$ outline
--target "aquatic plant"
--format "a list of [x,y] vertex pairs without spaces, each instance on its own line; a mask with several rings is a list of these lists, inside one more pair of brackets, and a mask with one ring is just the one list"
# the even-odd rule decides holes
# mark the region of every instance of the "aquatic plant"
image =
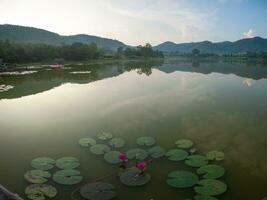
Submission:
[[28,182],[37,184],[41,184],[47,182],[47,178],[50,178],[51,176],[52,175],[48,172],[43,170],[30,170],[25,173],[24,177]]
[[57,189],[54,187],[50,185],[44,184],[33,184],[28,186],[27,186],[25,190],[25,194],[26,194],[28,199],[35,200],[45,200],[46,198],[50,198],[48,199],[55,197],[57,194]]
[[83,147],[87,147],[92,146],[96,144],[96,140],[92,138],[82,138],[77,142]]
[[168,174],[168,179],[166,181],[167,184],[173,187],[178,188],[186,188],[191,187],[197,184],[199,180],[198,176],[191,172],[187,171],[174,171]]
[[104,156],[104,158],[108,163],[113,164],[117,164],[122,162],[121,158],[120,160],[120,155],[122,155],[121,152],[117,151],[109,151],[111,152],[107,152]]
[[91,152],[97,155],[101,155],[106,153],[110,151],[110,147],[104,144],[98,144],[91,146],[90,149]]
[[172,149],[166,152],[168,153],[165,154],[168,159],[172,161],[180,161],[185,160],[188,156],[189,155],[188,152],[185,151],[180,149]]
[[151,176],[147,173],[144,173],[140,175],[141,171],[141,170],[135,167],[128,169],[124,172],[120,174],[120,181],[124,184],[128,186],[140,186],[144,185],[150,181],[151,180]]
[[211,151],[206,154],[207,159],[209,160],[213,160],[220,161],[224,159],[224,153],[221,151],[213,150],[215,151]]
[[47,157],[40,157],[33,159],[31,162],[31,166],[36,169],[45,170],[49,170],[53,168],[55,164],[55,160],[51,158]]
[[146,159],[148,155],[146,151],[142,149],[136,148],[134,149],[128,150],[126,153],[127,157],[130,159],[142,160]]
[[52,179],[57,183],[64,185],[73,185],[77,184],[81,182],[83,178],[80,174],[80,171],[71,169],[67,170],[61,170],[54,173]]
[[204,180],[200,180],[198,183],[199,186],[194,187],[195,192],[202,195],[211,196],[216,196],[224,193],[227,189],[227,188],[226,184],[218,180],[210,179],[202,179]]
[[56,166],[61,169],[72,169],[77,168],[80,164],[78,159],[74,157],[63,157],[61,158],[56,160]]
[[109,145],[116,148],[120,148],[125,146],[125,140],[121,138],[114,138],[109,141]]
[[185,149],[191,148],[193,146],[193,142],[191,140],[185,139],[180,139],[176,141],[175,144],[176,144],[178,148]]
[[99,133],[97,136],[98,139],[103,140],[107,140],[112,138],[114,136],[110,133],[106,132],[101,132],[103,133]]
[[136,142],[138,145],[145,146],[151,146],[155,144],[156,142],[156,141],[153,137],[145,136],[143,137],[139,137]]
[[81,187],[80,192],[81,196],[86,199],[91,200],[110,200],[116,197],[117,195],[117,191],[116,193],[115,188],[112,184],[108,183],[100,182],[97,182],[93,183],[89,183]]
[[162,147],[158,146],[154,146],[156,147],[153,147],[149,149],[148,150],[148,154],[153,158],[160,158],[164,156],[165,156],[166,150]]
[[193,167],[200,167],[204,165],[207,165],[208,163],[208,161],[206,157],[201,155],[190,155],[192,156],[188,156],[185,162],[186,165]]
[[197,170],[197,174],[202,175],[203,175],[203,178],[208,179],[216,179],[222,177],[224,175],[225,171],[223,167],[219,165],[212,164],[210,165],[205,165],[201,167]]

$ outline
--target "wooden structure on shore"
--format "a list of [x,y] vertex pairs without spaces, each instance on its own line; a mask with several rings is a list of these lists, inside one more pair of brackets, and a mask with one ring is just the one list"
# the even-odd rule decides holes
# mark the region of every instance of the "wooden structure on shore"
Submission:
[[0,200],[24,200],[17,194],[15,194],[11,192],[3,186],[0,184]]

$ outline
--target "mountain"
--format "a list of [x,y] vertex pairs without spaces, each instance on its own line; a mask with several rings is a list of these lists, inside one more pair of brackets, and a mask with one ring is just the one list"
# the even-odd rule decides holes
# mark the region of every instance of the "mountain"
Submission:
[[21,26],[5,24],[4,25],[0,25],[0,40],[4,40],[8,39],[8,40],[16,42],[29,43],[45,43],[55,45],[59,45],[63,43],[68,44],[74,43],[75,42],[88,43],[92,43],[92,42],[96,43],[98,47],[104,48],[108,48],[114,50],[118,48],[119,47],[126,47],[127,45],[117,40],[110,39],[94,36],[83,34],[74,35],[68,36],[63,36],[56,33],[51,32],[41,29],[30,27]]
[[256,37],[252,38],[242,39],[234,42],[230,42],[228,41],[215,43],[208,41],[198,42],[186,43],[182,43],[178,44],[171,42],[165,42],[154,47],[155,50],[159,50],[165,52],[175,52],[177,51],[182,53],[186,53],[190,52],[194,49],[199,49],[201,52],[206,53],[215,53],[219,54],[230,53],[244,53],[248,51],[267,51],[267,39],[264,39],[260,37]]

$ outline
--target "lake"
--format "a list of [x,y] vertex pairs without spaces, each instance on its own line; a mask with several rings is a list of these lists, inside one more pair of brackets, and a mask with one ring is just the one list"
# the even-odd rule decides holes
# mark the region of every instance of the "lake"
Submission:
[[[56,159],[65,156],[75,156],[81,161],[79,169],[84,178],[82,183],[86,183],[116,171],[118,166],[112,166],[105,162],[102,156],[93,155],[88,149],[79,146],[78,139],[85,137],[93,137],[102,132],[110,132],[116,137],[123,137],[126,141],[127,147],[136,147],[135,140],[141,136],[151,136],[155,138],[158,145],[168,149],[175,148],[175,141],[182,138],[190,139],[195,143],[195,147],[200,154],[205,154],[211,150],[219,150],[225,152],[225,160],[221,162],[227,172],[221,180],[227,184],[228,188],[227,192],[216,198],[224,200],[243,199],[260,200],[267,196],[267,68],[267,64],[247,63],[231,63],[217,62],[195,63],[172,60],[157,60],[148,62],[137,61],[121,62],[114,62],[68,65],[63,69],[53,70],[44,66],[40,68],[30,67],[32,73],[8,75],[4,74],[0,75],[0,85],[10,85],[15,87],[7,91],[0,92],[0,156],[1,160],[0,169],[0,183],[25,198],[24,190],[28,183],[23,177],[26,171],[31,169],[31,160],[37,157],[46,156]],[[185,169],[195,171],[195,169],[186,167],[182,162],[172,162],[166,159],[154,159],[152,164],[148,166],[147,172],[151,175],[151,181],[143,187],[131,188],[120,183],[117,176],[109,176],[101,181],[112,183],[119,194],[115,199],[122,200],[159,200],[163,199],[174,200],[193,199],[194,193],[193,189],[178,189],[172,188],[165,183],[168,173],[174,170]],[[70,199],[71,191],[78,186],[61,186],[50,181],[49,182],[57,188],[59,193],[54,200]]]

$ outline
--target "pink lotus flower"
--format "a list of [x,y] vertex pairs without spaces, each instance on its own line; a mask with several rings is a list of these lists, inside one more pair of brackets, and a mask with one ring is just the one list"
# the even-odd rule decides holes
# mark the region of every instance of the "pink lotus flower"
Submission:
[[144,171],[146,168],[146,164],[143,160],[142,162],[137,163],[136,167],[142,171]]
[[118,158],[123,161],[126,161],[127,160],[127,156],[124,154],[119,154]]

